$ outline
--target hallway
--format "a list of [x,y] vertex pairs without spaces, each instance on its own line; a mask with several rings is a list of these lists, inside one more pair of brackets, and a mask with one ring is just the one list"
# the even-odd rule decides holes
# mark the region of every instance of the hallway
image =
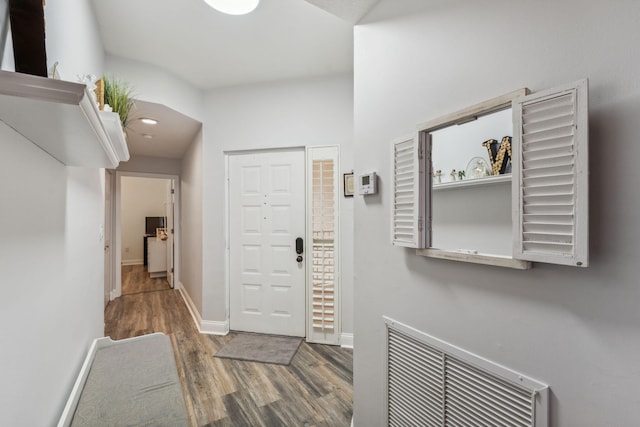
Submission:
[[[178,290],[165,289],[144,291],[123,296],[109,303],[105,311],[105,334],[115,340],[156,332],[163,332],[171,338],[190,421],[193,426],[264,427],[290,426],[345,427],[350,425],[352,411],[352,382],[353,352],[339,347],[302,343],[290,366],[283,366],[216,358],[213,355],[235,335],[220,336],[199,334]],[[131,286],[136,289],[145,289],[138,285]]]
[[127,295],[164,290],[169,290],[170,287],[166,277],[150,278],[145,265],[122,265],[122,295]]

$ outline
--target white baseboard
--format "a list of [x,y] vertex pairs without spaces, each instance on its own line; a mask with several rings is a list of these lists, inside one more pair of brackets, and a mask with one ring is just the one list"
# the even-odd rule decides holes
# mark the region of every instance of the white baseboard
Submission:
[[184,300],[198,330],[201,334],[223,335],[227,335],[229,332],[229,324],[228,320],[222,322],[218,321],[207,321],[202,319],[195,305],[182,283],[179,281],[177,287]]
[[124,258],[121,262],[121,265],[124,266],[139,265],[143,265],[144,262],[143,259],[124,260]]
[[354,335],[349,333],[342,333],[340,336],[340,343],[342,348],[346,348],[353,349],[354,347]]
[[200,333],[206,334],[217,335],[227,335],[229,332],[229,322],[227,321],[222,322],[216,321],[206,321],[202,320],[200,326]]

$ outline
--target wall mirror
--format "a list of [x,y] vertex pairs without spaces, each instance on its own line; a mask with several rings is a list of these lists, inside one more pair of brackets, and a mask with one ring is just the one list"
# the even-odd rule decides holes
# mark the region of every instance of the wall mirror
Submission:
[[579,81],[531,94],[525,88],[419,125],[416,134],[392,140],[393,182],[391,221],[392,244],[401,247],[416,248],[416,255],[519,269],[530,269],[532,261],[586,267],[588,261],[588,80]]
[[427,169],[427,191],[429,227],[430,231],[426,247],[434,250],[511,258],[513,249],[512,224],[511,151],[513,128],[511,101],[517,96],[525,94],[524,89],[488,101],[419,126],[420,139],[425,141]]
[[[512,136],[512,109],[509,108],[474,117],[472,121],[456,124],[431,132],[432,208],[432,247],[449,250],[468,250],[473,252],[511,256],[512,246],[510,151],[501,142],[509,143]],[[501,167],[494,176],[493,168],[494,164]],[[498,154],[503,161],[499,165]],[[501,144],[503,148],[500,154]]]

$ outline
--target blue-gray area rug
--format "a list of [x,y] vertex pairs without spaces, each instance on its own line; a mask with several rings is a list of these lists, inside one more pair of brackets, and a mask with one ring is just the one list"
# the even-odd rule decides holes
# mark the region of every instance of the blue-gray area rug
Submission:
[[295,337],[288,337],[258,334],[242,333],[237,335],[214,355],[216,357],[283,365],[289,365],[296,353],[303,339]]

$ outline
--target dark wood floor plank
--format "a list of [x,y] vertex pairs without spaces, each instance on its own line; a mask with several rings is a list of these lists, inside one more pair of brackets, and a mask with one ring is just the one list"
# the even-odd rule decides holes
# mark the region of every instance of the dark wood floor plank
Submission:
[[[157,291],[147,291],[125,295],[109,303],[105,311],[105,334],[117,340],[154,332],[162,332],[170,336],[191,425],[196,426],[225,427],[261,426],[272,427],[349,427],[352,408],[352,351],[333,346],[303,343],[289,366],[274,365],[218,358],[214,354],[234,337],[233,332],[226,336],[204,335],[199,333],[178,291],[169,289]],[[123,271],[123,279],[133,283],[135,289],[142,289],[143,285],[132,282],[146,280],[144,274],[131,268],[131,272]]]

